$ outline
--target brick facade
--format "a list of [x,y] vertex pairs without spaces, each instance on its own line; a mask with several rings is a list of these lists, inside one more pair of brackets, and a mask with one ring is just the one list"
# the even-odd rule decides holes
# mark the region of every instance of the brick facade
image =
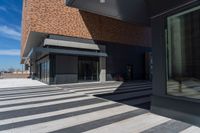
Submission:
[[73,8],[65,6],[64,0],[24,0],[22,26],[23,24],[22,35],[22,42],[21,53],[22,55],[26,44],[26,41],[30,31],[61,35],[88,39],[101,40],[106,41],[126,44],[139,45],[143,46],[150,47],[150,28],[127,23],[121,21],[106,17],[78,10],[78,9]]

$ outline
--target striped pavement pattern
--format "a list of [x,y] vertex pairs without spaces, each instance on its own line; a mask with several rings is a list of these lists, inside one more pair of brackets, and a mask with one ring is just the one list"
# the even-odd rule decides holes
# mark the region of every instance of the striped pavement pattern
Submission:
[[101,98],[118,102],[133,106],[134,106],[146,109],[150,109],[150,103],[151,99],[150,99],[152,92],[152,83],[147,81],[137,81],[133,82],[135,83],[131,82],[124,83],[120,82],[112,82],[97,84],[90,83],[92,84],[83,84],[79,85],[79,84],[72,85],[68,85],[60,86],[61,88],[70,90],[71,91],[82,93],[89,95],[93,95],[98,97]]
[[120,82],[94,83],[82,84],[76,84],[56,86],[20,87],[22,88],[0,88],[0,132],[5,133],[45,133],[49,132],[56,133],[80,133],[84,132],[91,133],[140,133],[138,132],[147,133],[175,133],[179,132],[184,133],[200,133],[200,128],[186,123],[174,120],[151,113],[148,110],[134,106],[129,106],[129,104],[136,105],[144,104],[150,102],[151,90],[151,82],[139,81],[137,82],[124,83]]

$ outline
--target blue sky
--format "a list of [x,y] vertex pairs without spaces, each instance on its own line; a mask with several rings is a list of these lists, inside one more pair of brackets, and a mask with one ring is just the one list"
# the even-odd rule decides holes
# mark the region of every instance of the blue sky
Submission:
[[9,68],[21,68],[20,61],[20,54],[21,34],[21,27],[22,7],[22,0],[0,0],[0,71],[3,70],[5,70]]

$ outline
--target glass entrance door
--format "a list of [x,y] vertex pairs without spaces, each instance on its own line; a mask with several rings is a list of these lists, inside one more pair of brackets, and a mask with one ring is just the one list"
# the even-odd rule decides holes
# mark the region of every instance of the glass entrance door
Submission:
[[50,73],[49,66],[49,61],[48,60],[41,63],[38,63],[37,66],[37,72],[38,70],[37,75],[37,76],[42,82],[49,83],[49,71]]
[[95,57],[79,57],[78,62],[78,77],[79,81],[98,81],[99,79],[99,59]]

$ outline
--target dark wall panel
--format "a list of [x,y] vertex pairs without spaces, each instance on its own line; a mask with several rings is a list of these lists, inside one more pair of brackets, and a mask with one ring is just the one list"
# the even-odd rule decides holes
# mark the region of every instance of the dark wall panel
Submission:
[[78,58],[74,56],[73,56],[57,55],[56,58],[56,74],[77,74],[78,72],[78,64],[77,66],[78,62]]
[[175,98],[163,97],[153,96],[152,99],[153,106],[151,107],[151,111],[160,115],[175,119],[176,119],[189,123],[199,126],[200,126],[200,107],[198,102],[184,100]]
[[197,1],[199,0],[146,0],[147,6],[149,10],[150,16],[154,16],[168,10],[176,7],[187,3],[190,2]]
[[152,21],[152,37],[153,43],[152,41],[153,46],[153,50],[152,48],[153,54],[153,90],[153,94],[156,95],[165,95],[166,79],[166,73],[165,75],[166,69],[166,58],[165,41],[165,21],[164,17],[162,18],[157,18],[153,20]]
[[109,74],[113,76],[120,75],[126,78],[127,74],[127,65],[132,65],[133,67],[133,79],[136,80],[141,80],[145,79],[145,53],[147,52],[151,52],[151,48],[135,46],[124,45],[116,44],[106,44],[106,51],[108,55],[107,60],[107,74]]
[[[195,124],[199,125],[200,124],[199,113],[199,106],[200,101],[198,100],[179,97],[170,96],[166,94],[166,56],[165,35],[165,29],[166,17],[186,10],[196,6],[200,4],[197,2],[179,9],[178,9],[154,18],[151,20],[152,30],[152,40],[153,49],[152,47],[153,55],[154,66],[153,69],[153,92],[151,110],[155,113],[176,119],[181,120]],[[162,2],[164,1],[159,1]]]
[[81,10],[82,10],[94,13],[101,15],[106,16],[117,19],[133,23],[136,23],[149,24],[148,12],[147,11],[146,4],[144,0],[105,0],[105,2],[100,2],[100,0],[66,0],[66,2],[68,6],[72,6],[80,9]]

